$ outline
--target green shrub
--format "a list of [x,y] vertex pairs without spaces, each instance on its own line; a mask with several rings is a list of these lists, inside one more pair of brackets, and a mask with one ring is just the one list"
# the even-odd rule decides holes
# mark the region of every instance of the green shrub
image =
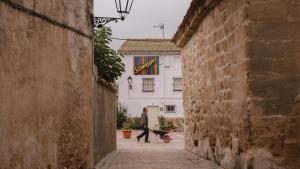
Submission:
[[162,116],[158,116],[159,128],[161,130],[165,130],[166,127],[165,122],[165,117],[161,115]]
[[117,116],[117,129],[119,129],[123,128],[123,123],[126,121],[127,117],[127,111],[128,111],[126,106],[119,103],[118,107]]
[[173,123],[174,122],[170,121],[168,122],[167,123],[167,128],[174,129],[176,128]]
[[171,129],[175,129],[176,128],[173,123],[172,121],[167,121],[164,116],[162,116],[162,115],[158,117],[159,125],[159,129],[162,130]]
[[137,130],[141,129],[141,123],[140,125],[141,121],[141,118],[135,117],[133,118],[127,118],[126,121],[127,125],[128,123],[129,128],[134,129],[132,130]]
[[137,130],[141,129],[141,118],[139,118],[135,117],[135,118],[130,119],[130,128],[135,129],[133,130]]

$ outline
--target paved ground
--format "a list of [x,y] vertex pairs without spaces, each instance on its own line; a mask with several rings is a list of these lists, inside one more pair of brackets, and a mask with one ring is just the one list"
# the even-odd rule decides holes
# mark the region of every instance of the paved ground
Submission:
[[170,135],[173,139],[170,143],[166,144],[161,140],[153,134],[150,135],[150,139],[151,143],[137,142],[136,137],[141,131],[134,131],[132,139],[128,140],[123,139],[118,132],[118,150],[110,155],[101,166],[96,167],[98,168],[105,169],[222,169],[210,161],[208,161],[200,158],[194,155],[183,150],[184,146],[183,140],[183,136],[181,134],[171,133]]

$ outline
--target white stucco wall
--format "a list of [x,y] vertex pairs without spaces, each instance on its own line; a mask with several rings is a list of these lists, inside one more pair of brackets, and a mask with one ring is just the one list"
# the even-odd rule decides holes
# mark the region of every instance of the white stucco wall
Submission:
[[[126,66],[126,70],[123,74],[118,80],[119,90],[119,102],[122,104],[127,106],[129,115],[133,117],[137,116],[139,117],[142,111],[143,107],[153,106],[166,107],[163,105],[176,105],[176,113],[164,113],[165,109],[162,111],[160,111],[160,115],[167,117],[183,117],[184,113],[182,95],[182,91],[173,91],[173,78],[177,77],[181,77],[181,55],[124,55],[124,62]],[[133,70],[133,58],[136,56],[159,56],[159,61],[160,65],[159,69],[159,75],[134,75]],[[142,78],[154,78],[155,90],[154,92],[142,92]],[[132,90],[129,89],[127,79],[130,75],[132,78]]]

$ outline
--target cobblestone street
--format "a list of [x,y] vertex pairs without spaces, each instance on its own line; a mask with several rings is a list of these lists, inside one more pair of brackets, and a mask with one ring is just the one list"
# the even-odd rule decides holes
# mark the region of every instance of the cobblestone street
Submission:
[[220,167],[213,163],[209,161],[200,158],[183,150],[184,146],[183,138],[182,134],[172,133],[170,135],[173,139],[170,144],[166,144],[152,133],[150,135],[150,139],[151,143],[148,144],[143,142],[142,139],[140,143],[136,141],[136,136],[141,132],[136,130],[133,134],[132,139],[128,140],[122,139],[120,131],[118,134],[118,150],[110,155],[103,164],[98,166],[97,169],[161,169],[220,169]]

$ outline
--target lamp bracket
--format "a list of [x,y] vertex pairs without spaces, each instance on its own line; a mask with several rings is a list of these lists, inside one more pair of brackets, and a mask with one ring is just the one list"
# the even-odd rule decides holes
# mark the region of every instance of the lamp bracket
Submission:
[[116,22],[118,22],[118,20],[122,20],[123,22],[124,18],[124,17],[117,18],[105,17],[92,17],[92,22],[94,27],[100,28],[104,26],[106,24],[113,21]]

